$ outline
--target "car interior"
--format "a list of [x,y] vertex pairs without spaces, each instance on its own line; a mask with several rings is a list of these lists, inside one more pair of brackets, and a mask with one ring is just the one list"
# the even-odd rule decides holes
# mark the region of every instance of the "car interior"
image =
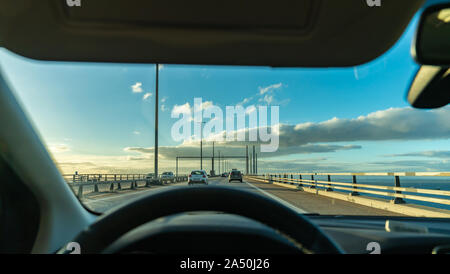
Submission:
[[[396,44],[414,19],[418,20],[410,55],[420,67],[408,84],[409,92],[403,96],[411,107],[426,110],[444,108],[450,101],[450,17],[448,12],[442,28],[432,25],[441,11],[450,10],[450,1],[403,0],[387,1],[282,0],[214,1],[198,0],[188,1],[128,0],[64,1],[0,0],[0,47],[30,62],[52,62],[118,64],[169,64],[286,68],[350,68],[368,63],[389,52]],[[226,186],[214,186],[210,177],[208,186],[190,186],[161,188],[102,213],[95,212],[81,203],[77,194],[66,182],[28,112],[15,94],[14,88],[5,76],[6,67],[0,66],[0,253],[39,254],[70,254],[75,250],[67,244],[77,243],[83,254],[365,254],[373,252],[368,243],[377,242],[382,248],[382,254],[448,254],[450,243],[450,219],[425,217],[301,214],[277,200],[263,194]]]

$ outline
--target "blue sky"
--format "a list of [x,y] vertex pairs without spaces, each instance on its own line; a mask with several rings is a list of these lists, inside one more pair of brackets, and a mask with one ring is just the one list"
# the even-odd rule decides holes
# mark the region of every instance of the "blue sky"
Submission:
[[[285,125],[281,140],[279,153],[261,155],[260,171],[288,170],[297,171],[389,171],[393,170],[412,171],[450,170],[450,118],[448,108],[438,111],[421,111],[409,112],[409,105],[405,99],[408,87],[418,67],[410,56],[411,41],[417,21],[415,19],[400,41],[384,55],[370,63],[353,68],[300,69],[284,68],[163,65],[160,71],[160,126],[161,170],[174,170],[174,155],[189,155],[198,151],[198,145],[185,146],[173,140],[169,132],[176,119],[171,118],[171,112],[175,106],[193,105],[195,96],[222,108],[244,102],[244,106],[257,105],[280,105],[280,123]],[[26,59],[2,49],[0,53],[0,64],[10,83],[63,173],[82,172],[151,172],[153,165],[155,65],[115,64],[97,64],[35,61]],[[424,136],[417,130],[424,125],[433,126],[443,129]],[[383,134],[372,138],[368,129],[371,125],[379,131],[386,131],[385,139]],[[225,153],[238,153],[244,149],[228,148],[228,143],[219,148]],[[183,164],[183,169],[198,168],[197,163],[190,161]],[[401,127],[406,124],[404,132],[395,131],[396,127]],[[205,145],[205,154],[210,153],[210,143]],[[242,169],[242,162],[237,161],[232,164]],[[348,135],[339,137],[339,133],[347,129]],[[293,140],[288,145],[283,140]],[[422,117],[433,121],[429,124]],[[300,124],[300,130],[294,128]],[[334,118],[331,122],[322,123]]]

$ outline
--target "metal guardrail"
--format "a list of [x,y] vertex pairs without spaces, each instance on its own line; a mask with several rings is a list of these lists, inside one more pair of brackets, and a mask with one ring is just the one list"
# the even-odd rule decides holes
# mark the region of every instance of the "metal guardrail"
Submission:
[[[180,175],[174,178],[173,182],[169,179],[160,178],[156,179],[151,177],[147,177],[147,174],[76,174],[78,175],[72,174],[69,175],[67,174],[62,176],[66,181],[70,187],[74,189],[78,188],[77,195],[79,198],[83,198],[83,191],[86,186],[93,186],[94,188],[93,193],[99,192],[99,185],[110,185],[109,191],[122,190],[122,183],[130,183],[130,189],[136,189],[139,187],[149,187],[152,185],[161,185],[170,181],[172,183],[188,181],[188,175]],[[137,182],[145,182],[145,186],[139,186]]]
[[[327,191],[333,191],[350,192],[348,195],[357,196],[363,193],[384,196],[392,198],[391,203],[400,204],[406,203],[404,199],[427,202],[445,205],[450,205],[450,191],[418,188],[410,187],[401,187],[400,181],[400,177],[424,176],[441,177],[450,177],[450,172],[399,172],[397,173],[301,173],[253,175],[247,177],[260,181],[268,183],[274,183],[294,185],[300,189],[305,186],[313,189],[315,188]],[[367,184],[361,184],[357,183],[357,176],[394,176],[394,186],[387,186]],[[352,183],[338,182],[332,181],[331,176],[352,176]],[[314,176],[327,176],[327,181],[319,180]],[[427,196],[423,196],[423,194],[427,195],[444,196],[439,198]],[[310,179],[304,179],[303,176],[310,176]],[[297,176],[300,178],[293,178]]]

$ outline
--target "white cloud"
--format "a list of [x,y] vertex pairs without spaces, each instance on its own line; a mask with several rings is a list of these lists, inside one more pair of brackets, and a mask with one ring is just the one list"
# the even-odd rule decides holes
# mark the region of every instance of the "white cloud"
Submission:
[[[262,158],[275,157],[287,155],[298,154],[330,153],[341,151],[361,149],[361,146],[355,145],[340,145],[318,144],[310,144],[294,147],[284,147],[273,153],[262,153],[258,155]],[[199,142],[197,141],[189,140],[178,146],[158,146],[158,154],[165,159],[173,159],[178,156],[194,156],[198,155],[199,149]],[[215,142],[215,151],[222,151],[226,155],[245,155],[245,145],[243,144],[236,145],[231,142]],[[123,150],[126,152],[136,152],[147,158],[154,153],[154,147],[128,147]],[[212,146],[211,142],[205,142],[203,144],[204,155],[212,155]],[[258,148],[260,144],[255,144]],[[258,153],[261,149],[257,148]]]
[[[416,152],[391,155],[390,156],[430,157],[429,161],[393,161],[363,162],[357,165],[353,163],[321,161],[301,161],[301,160],[281,162],[275,157],[290,155],[318,155],[317,153],[338,153],[346,151],[359,151],[362,147],[356,144],[346,144],[341,142],[369,141],[414,140],[450,139],[450,107],[426,111],[407,108],[392,108],[375,112],[352,119],[344,119],[336,117],[326,121],[315,123],[304,123],[296,125],[280,125],[280,146],[277,152],[271,153],[257,153],[261,160],[259,165],[260,169],[281,171],[279,169],[309,171],[344,171],[367,170],[390,171],[445,170],[450,167],[449,150]],[[153,153],[153,147],[130,147],[123,149],[120,156],[73,155],[69,153],[58,153],[54,155],[62,167],[63,171],[70,173],[76,170],[80,172],[109,173],[131,172],[135,171],[139,173],[151,172]],[[199,154],[199,142],[194,140],[186,140],[183,144],[176,146],[160,146],[159,151],[161,162],[161,166],[173,169],[173,159],[177,156],[194,156]],[[245,144],[260,146],[260,143],[238,142],[215,142],[215,148],[216,152],[220,150],[223,155],[243,155],[245,151]],[[48,147],[53,152],[60,152],[71,151],[67,145],[57,143]],[[187,103],[180,106],[175,106],[172,111],[176,113],[191,113],[191,105]],[[204,155],[212,155],[212,143],[206,140],[203,144]],[[183,168],[198,165],[197,161],[186,161],[183,162]],[[329,155],[325,154],[328,160]]]
[[255,106],[253,105],[252,105],[246,108],[246,114],[248,115],[256,111],[257,110]]
[[326,142],[361,141],[411,140],[436,139],[450,139],[450,107],[426,111],[406,107],[404,108],[392,108],[375,112],[353,119],[340,119],[335,117],[327,121],[316,123],[304,123],[296,125],[282,125],[280,128],[280,145],[296,145],[309,143]]
[[[242,99],[243,100],[239,102],[235,105],[239,105],[238,106],[247,104],[253,100],[255,99],[259,102],[266,102],[267,104],[276,103],[274,95],[273,96],[274,91],[286,86],[287,85],[285,85],[281,83],[277,83],[279,84],[275,84],[265,87],[259,87],[259,92],[256,94],[252,96]],[[285,104],[289,102],[288,100],[284,100],[278,104]]]
[[144,93],[143,99],[144,101],[151,97],[153,94],[151,93],[146,93],[145,95]]
[[262,100],[268,104],[271,104],[273,101],[273,96],[271,95],[266,94]]
[[50,152],[55,153],[61,153],[70,151],[70,148],[65,144],[50,144],[48,148],[49,148]]
[[446,150],[435,150],[433,151],[411,152],[412,153],[395,154],[387,155],[385,156],[392,157],[421,157],[440,158],[446,158],[450,159],[450,151]]
[[140,135],[142,133],[138,131],[134,131],[133,134],[138,135]]
[[142,83],[140,82],[139,82],[135,83],[135,84],[131,86],[133,93],[142,93],[143,91],[142,87]]
[[211,101],[205,101],[207,102],[203,102],[201,105],[201,109],[204,110],[205,110],[213,106],[213,102]]
[[175,105],[172,110],[172,115],[175,116],[181,114],[191,114],[192,110],[192,109],[189,103],[187,101],[185,104],[181,105]]
[[242,105],[246,104],[252,100],[253,99],[253,95],[252,97],[246,98],[245,98],[240,102],[235,105]]
[[275,84],[265,87],[260,87],[259,89],[260,95],[262,95],[268,92],[270,92],[277,89],[281,88],[284,85],[281,83],[277,83],[279,84]]
[[[414,109],[408,107],[403,108],[392,108],[371,113],[352,119],[344,119],[335,117],[326,121],[315,123],[309,122],[295,125],[281,124],[279,128],[280,148],[285,147],[289,148],[301,146],[303,151],[308,148],[304,145],[313,144],[364,141],[390,141],[397,140],[401,141],[412,140],[450,139],[450,107],[427,111]],[[245,145],[245,142],[229,142],[226,146],[238,146]],[[428,152],[427,155],[431,155],[444,157],[444,153],[437,154]],[[251,131],[257,129],[245,129],[247,136]],[[323,147],[315,147],[316,151],[322,151]],[[223,135],[226,133],[218,133]]]
[[147,156],[143,157],[127,156],[127,161],[147,161],[153,159]]
[[160,100],[161,102],[162,103],[160,109],[161,107],[161,111],[165,112],[165,111],[169,110],[168,109],[165,103],[167,101],[168,97],[164,97]]

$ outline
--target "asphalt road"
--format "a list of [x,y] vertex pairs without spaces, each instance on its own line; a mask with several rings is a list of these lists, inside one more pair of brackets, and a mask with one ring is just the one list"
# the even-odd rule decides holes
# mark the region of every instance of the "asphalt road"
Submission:
[[[372,208],[344,201],[316,195],[265,183],[245,182],[241,183],[236,181],[229,183],[226,177],[208,178],[209,185],[224,185],[252,191],[270,197],[300,213],[315,213],[323,215],[352,215],[375,216],[400,216],[398,214],[387,211]],[[149,194],[153,191],[163,188],[170,188],[182,186],[186,186],[187,182],[179,183],[161,186],[153,186],[149,188],[140,188],[137,190],[122,190],[114,193],[106,192],[93,195],[86,195],[82,201],[87,207],[97,212],[103,212],[130,201]]]

